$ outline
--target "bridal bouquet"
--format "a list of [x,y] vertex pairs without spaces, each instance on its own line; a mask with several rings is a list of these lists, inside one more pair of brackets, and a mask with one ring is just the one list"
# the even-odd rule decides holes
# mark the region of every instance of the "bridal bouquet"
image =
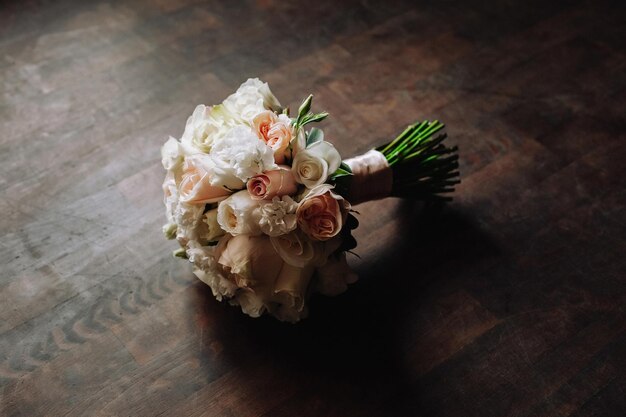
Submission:
[[458,179],[456,149],[444,146],[445,135],[442,123],[425,121],[409,126],[394,140],[355,158],[343,160],[331,142],[327,141],[322,130],[308,126],[326,118],[329,114],[311,112],[312,96],[304,100],[295,117],[290,116],[289,109],[282,107],[267,85],[257,79],[249,79],[220,104],[211,106],[198,105],[188,119],[181,140],[170,137],[162,148],[162,163],[167,172],[163,185],[167,222],[163,229],[167,238],[177,240],[181,247],[173,254],[190,260],[195,275],[210,287],[217,300],[227,299],[250,316],[257,317],[266,312],[283,321],[296,322],[307,315],[307,298],[313,293],[331,296],[341,293],[358,278],[346,261],[346,254],[356,247],[351,231],[359,225],[351,205],[390,196],[420,199],[449,199],[442,194],[451,192]]

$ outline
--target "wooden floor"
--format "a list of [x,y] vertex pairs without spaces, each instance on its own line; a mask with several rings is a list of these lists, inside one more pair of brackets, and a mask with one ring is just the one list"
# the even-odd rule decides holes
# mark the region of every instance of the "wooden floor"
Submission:
[[[626,416],[626,28],[624,3],[604,1],[416,1],[320,0],[298,4],[276,0],[200,3],[192,0],[72,1],[3,1],[0,8],[0,410],[1,416],[520,416]],[[267,81],[281,101],[294,107],[310,92],[315,93],[317,109],[330,111],[325,132],[346,158],[392,137],[413,119],[437,118],[447,123],[451,142],[459,146],[463,181],[449,207],[425,207],[391,199],[359,206],[358,257],[349,259],[362,278],[342,297],[312,299],[310,318],[294,326],[268,318],[250,319],[234,308],[215,301],[207,287],[192,276],[187,262],[170,256],[175,244],[161,237],[165,218],[160,185],[164,175],[158,150],[169,134],[179,136],[195,104],[219,102],[251,75]]]

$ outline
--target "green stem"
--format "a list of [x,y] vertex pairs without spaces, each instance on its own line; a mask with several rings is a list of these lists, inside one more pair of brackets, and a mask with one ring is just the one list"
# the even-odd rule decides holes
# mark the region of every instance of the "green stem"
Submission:
[[443,123],[436,120],[417,122],[408,126],[391,142],[377,148],[386,158],[393,172],[394,182],[392,188],[392,195],[400,197],[419,199],[423,200],[430,199],[450,200],[450,197],[439,195],[452,192],[455,185],[459,183],[457,147],[447,147],[444,142],[447,137],[446,132],[441,132],[445,127]]

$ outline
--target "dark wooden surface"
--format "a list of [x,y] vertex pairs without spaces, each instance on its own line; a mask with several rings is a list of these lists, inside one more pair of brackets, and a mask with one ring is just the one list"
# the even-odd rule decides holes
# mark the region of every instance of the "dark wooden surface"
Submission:
[[[180,0],[93,1],[4,1],[0,7],[0,265],[0,416],[114,415],[119,416],[626,416],[626,211],[626,93],[625,10],[619,2],[484,1],[321,1],[294,3],[276,0],[204,3]],[[217,303],[184,261],[170,257],[175,245],[162,237],[161,167],[159,149],[169,134],[179,136],[195,104],[219,102],[251,75],[264,79],[283,103],[295,106],[311,91],[319,108],[330,112],[325,131],[345,157],[367,150],[418,117],[445,120],[452,142],[460,146],[462,181],[453,203],[444,209],[388,200],[360,205],[359,258],[349,259],[362,279],[340,298],[313,298],[310,318],[295,326],[268,318],[252,320],[228,305]]]

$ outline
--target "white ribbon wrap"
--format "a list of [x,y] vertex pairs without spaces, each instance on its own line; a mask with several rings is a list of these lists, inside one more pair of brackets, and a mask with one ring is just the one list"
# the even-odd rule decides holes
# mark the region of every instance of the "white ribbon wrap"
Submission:
[[392,191],[393,175],[392,171],[384,155],[376,150],[371,150],[362,155],[352,158],[343,161],[351,168],[353,175],[351,179],[349,192],[347,198],[350,203],[354,205],[364,202],[389,197]]

